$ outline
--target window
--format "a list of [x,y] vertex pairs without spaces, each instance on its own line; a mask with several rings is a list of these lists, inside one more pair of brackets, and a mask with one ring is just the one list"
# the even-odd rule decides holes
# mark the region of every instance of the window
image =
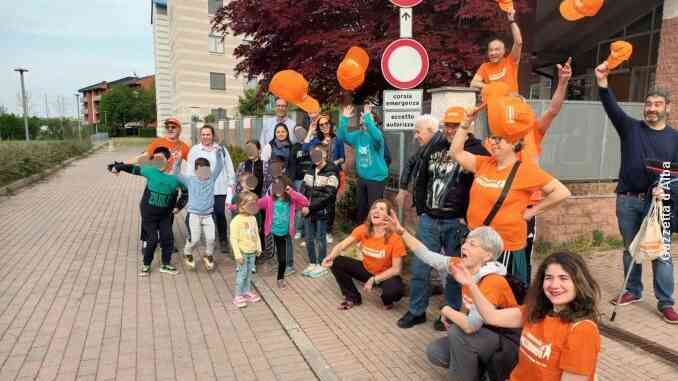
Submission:
[[226,118],[226,110],[222,108],[218,108],[216,109],[211,109],[211,113],[215,118],[218,121],[227,119]]
[[216,73],[212,72],[211,74],[210,72],[210,89],[215,90],[226,90],[226,81],[225,74],[223,73]]
[[216,14],[217,10],[223,7],[223,0],[208,0],[208,14],[212,15]]
[[167,8],[168,7],[164,6],[157,5],[156,7],[156,11],[158,15],[167,15]]
[[224,54],[224,44],[221,36],[216,35],[212,33],[210,33],[208,37],[208,49],[209,53],[220,54]]

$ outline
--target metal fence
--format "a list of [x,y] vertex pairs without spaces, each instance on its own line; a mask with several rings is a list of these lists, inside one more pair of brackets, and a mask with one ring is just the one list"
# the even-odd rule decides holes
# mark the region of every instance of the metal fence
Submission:
[[[600,102],[594,101],[566,101],[557,117],[552,124],[542,144],[541,166],[547,171],[561,180],[573,181],[610,180],[617,178],[620,164],[620,143],[618,135],[606,115]],[[419,147],[415,140],[413,131],[385,131],[384,136],[393,160],[390,166],[389,186],[395,187],[404,163]],[[243,146],[245,141],[250,137],[258,138],[263,124],[263,118],[244,118],[225,122],[231,132],[223,134],[226,144]],[[634,118],[641,118],[643,103],[620,103],[621,108]],[[487,119],[485,114],[481,113],[476,124],[475,135],[481,139],[488,135]],[[550,100],[528,100],[537,115],[541,115],[549,106]],[[424,112],[430,111],[430,105],[424,104]],[[296,119],[301,123],[301,119],[297,114]],[[381,109],[376,112],[381,116]]]

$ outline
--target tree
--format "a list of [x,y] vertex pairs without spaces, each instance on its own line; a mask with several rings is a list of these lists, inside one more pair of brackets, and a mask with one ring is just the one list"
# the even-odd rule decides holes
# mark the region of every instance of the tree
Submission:
[[[234,54],[239,61],[235,69],[237,74],[245,74],[248,79],[261,78],[260,84],[266,89],[271,78],[277,71],[290,68],[301,72],[310,82],[312,95],[322,102],[337,100],[342,92],[336,80],[336,69],[346,51],[355,44],[366,49],[371,59],[365,82],[356,95],[360,97],[377,95],[379,91],[390,86],[383,79],[380,69],[381,54],[388,44],[399,37],[399,10],[387,0],[299,0],[292,2],[285,0],[234,0],[218,11],[213,21],[213,29],[218,32],[243,36],[246,40],[234,50]],[[428,76],[422,87],[427,88],[449,85],[468,84],[476,69],[482,61],[484,48],[489,37],[501,33],[509,34],[508,23],[494,0],[438,0],[423,2],[414,9],[413,36],[427,48],[431,63]],[[527,11],[526,0],[513,0],[519,13]]]
[[107,123],[115,128],[124,128],[125,124],[129,122],[141,122],[145,125],[155,120],[156,110],[155,93],[154,89],[147,90],[139,88],[131,88],[127,86],[115,86],[102,95],[100,105],[100,115],[106,114]]
[[241,115],[252,116],[259,116],[263,115],[264,111],[264,100],[267,93],[263,94],[259,93],[259,85],[255,88],[249,88],[245,90],[243,95],[239,97],[239,111]]

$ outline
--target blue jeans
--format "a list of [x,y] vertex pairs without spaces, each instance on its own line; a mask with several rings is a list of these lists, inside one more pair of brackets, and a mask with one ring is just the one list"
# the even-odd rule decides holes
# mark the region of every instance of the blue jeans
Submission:
[[246,293],[250,292],[252,270],[255,266],[255,259],[256,255],[253,253],[243,253],[243,258],[244,260],[242,265],[236,265],[236,296],[240,296]]
[[[650,200],[642,200],[636,197],[621,195],[617,195],[616,204],[616,211],[619,228],[623,239],[624,247],[623,259],[624,271],[624,275],[628,274],[629,268],[633,261],[628,249],[639,229],[645,216],[649,210]],[[659,309],[674,305],[673,293],[674,291],[674,285],[673,264],[671,258],[663,259],[661,257],[652,261],[652,267],[654,278],[654,292],[658,301],[657,305]],[[642,296],[643,291],[642,278],[642,265],[637,264],[633,266],[627,285],[626,291],[627,291],[638,297]]]
[[[460,256],[459,250],[462,237],[460,237],[459,230],[462,224],[456,219],[436,219],[422,213],[417,229],[416,236],[430,251],[439,252],[444,249],[446,256]],[[419,316],[425,313],[431,293],[430,276],[432,268],[414,255],[411,262],[410,301],[408,309],[411,314]],[[444,290],[445,302],[458,311],[461,306],[461,288],[458,282],[448,274],[446,278]]]
[[[326,233],[327,235],[327,221],[323,219],[312,220],[311,218],[304,218],[305,238],[310,264],[320,264],[326,256],[327,248]],[[318,255],[316,255],[316,248],[315,243],[318,242]]]

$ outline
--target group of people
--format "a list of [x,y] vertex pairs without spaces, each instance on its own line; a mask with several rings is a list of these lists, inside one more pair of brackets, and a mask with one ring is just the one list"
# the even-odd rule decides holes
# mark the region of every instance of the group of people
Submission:
[[[277,257],[277,286],[285,287],[285,276],[294,273],[293,240],[303,238],[310,262],[303,275],[316,278],[331,271],[343,297],[337,308],[348,311],[364,302],[355,280],[363,283],[363,291],[381,290],[381,302],[389,310],[406,294],[401,272],[408,249],[414,254],[410,263],[409,305],[397,324],[403,330],[425,322],[431,291],[431,270],[441,273],[445,303],[433,328],[448,333],[427,346],[426,353],[432,364],[447,367],[449,380],[594,380],[601,343],[598,329],[600,289],[580,255],[563,251],[544,258],[532,277],[532,244],[536,231],[535,218],[571,196],[565,185],[538,166],[542,142],[565,99],[572,71],[570,59],[558,67],[558,83],[548,109],[525,128],[515,130],[509,122],[490,121],[491,135],[482,142],[472,133],[477,112],[453,105],[441,118],[424,114],[416,120],[415,137],[421,148],[404,164],[395,205],[384,196],[389,161],[388,148],[372,106],[365,104],[358,116],[353,105],[343,105],[336,131],[328,114],[309,113],[307,128],[287,118],[287,102],[276,100],[276,117],[265,124],[259,139],[246,142],[247,159],[234,170],[228,151],[214,142],[214,129],[207,125],[200,130],[201,143],[190,149],[178,140],[180,124],[175,118],[166,120],[167,136],[155,140],[142,156],[128,163],[113,163],[108,169],[144,176],[147,180],[141,203],[144,262],[141,273],[147,276],[157,243],[162,246],[161,272],[177,273],[171,263],[173,215],[186,205],[189,236],[184,251],[185,265],[194,269],[193,248],[204,232],[207,248],[203,261],[208,271],[214,267],[213,251],[217,237],[223,252],[230,246],[237,265],[235,306],[242,307],[261,300],[249,287],[257,257],[269,251]],[[651,199],[669,192],[645,166],[646,159],[678,163],[678,132],[666,123],[671,101],[667,93],[652,90],[646,97],[643,120],[632,119],[620,108],[607,84],[607,62],[595,68],[601,102],[621,139],[621,164],[617,195],[617,216],[624,243],[623,268],[631,273],[627,289],[611,303],[631,304],[642,299],[641,269],[627,251],[647,212]],[[494,84],[501,83],[512,93],[517,93],[522,38],[512,10],[507,15],[515,44],[508,55],[505,43],[497,38],[488,44],[488,61],[481,66],[471,82],[486,98]],[[344,170],[356,173],[357,227],[328,253],[338,192],[346,183]],[[657,308],[665,322],[678,324],[678,316],[673,307],[673,267],[670,254],[652,261]],[[415,235],[402,226],[395,212],[411,200],[418,217]],[[345,168],[345,144],[354,149],[354,168]],[[226,210],[232,211],[229,239],[226,227]],[[186,173],[181,175],[181,159],[187,160]],[[358,129],[348,130],[357,115]]]

